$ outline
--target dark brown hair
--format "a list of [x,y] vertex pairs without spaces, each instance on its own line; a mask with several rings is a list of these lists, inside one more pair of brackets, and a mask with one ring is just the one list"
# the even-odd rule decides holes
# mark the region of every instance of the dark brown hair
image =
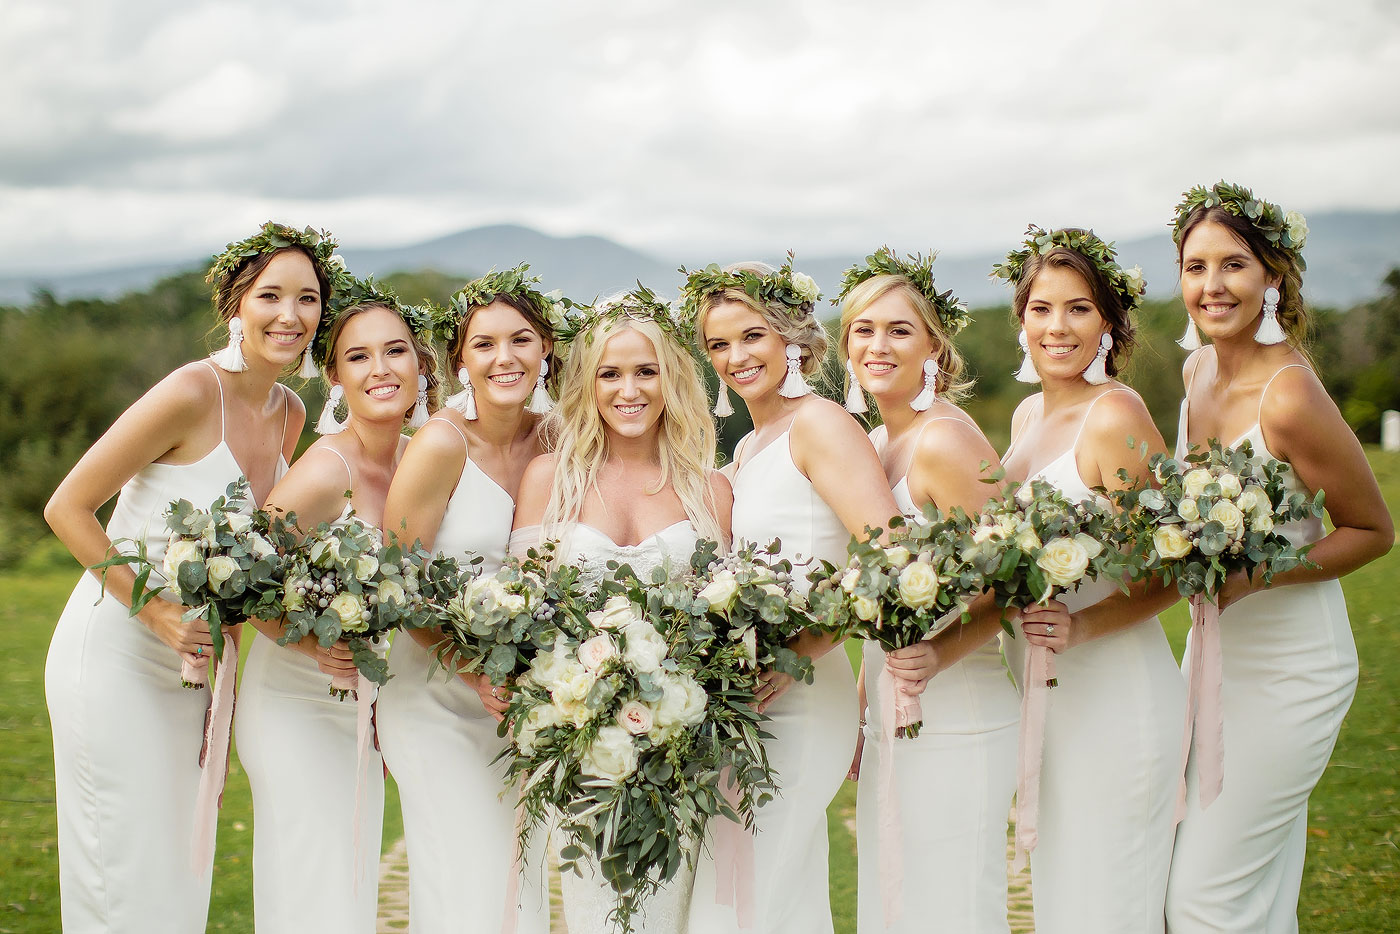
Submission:
[[1113,288],[1094,262],[1076,250],[1065,247],[1056,247],[1043,254],[1033,253],[1025,260],[1023,272],[1014,292],[1013,311],[1018,321],[1023,323],[1024,315],[1035,279],[1044,267],[1066,268],[1078,274],[1088,286],[1093,300],[1103,318],[1108,324],[1113,343],[1105,362],[1105,368],[1108,375],[1116,377],[1125,365],[1135,343],[1136,325],[1118,292]]
[[217,296],[214,307],[217,319],[220,323],[228,323],[238,312],[243,298],[273,258],[282,253],[292,251],[300,252],[310,261],[320,290],[321,313],[324,314],[326,304],[331,296],[331,288],[326,272],[309,249],[298,245],[292,245],[271,252],[261,253],[250,258],[217,284]]
[[476,312],[492,304],[501,303],[517,311],[543,340],[551,341],[550,351],[543,357],[548,364],[547,387],[554,388],[562,370],[557,358],[558,344],[554,339],[554,330],[535,304],[526,298],[517,294],[503,292],[496,295],[488,305],[472,305],[455,328],[451,340],[446,343],[447,358],[445,362],[454,377],[461,364],[461,359],[470,321]]
[[[420,373],[427,378],[427,406],[429,413],[434,412],[440,407],[439,398],[440,379],[438,373],[437,352],[405,323],[410,336],[410,343],[418,357]],[[362,313],[372,310],[384,310],[398,317],[398,313],[387,305],[377,302],[368,302],[348,307],[338,313],[327,327],[325,373],[330,374],[336,370],[336,346],[343,329],[350,320]],[[414,386],[414,402],[405,413],[406,420],[410,415],[416,402],[416,386]]]

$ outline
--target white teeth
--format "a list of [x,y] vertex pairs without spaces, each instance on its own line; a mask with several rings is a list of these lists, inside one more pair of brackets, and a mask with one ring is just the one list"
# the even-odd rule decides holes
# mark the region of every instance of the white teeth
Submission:
[[640,412],[645,408],[645,404],[637,404],[635,405],[621,405],[616,407],[621,414],[628,415],[634,415]]
[[300,339],[301,335],[297,334],[288,334],[272,333],[268,332],[266,336],[273,341],[286,344],[294,344]]
[[883,363],[867,363],[866,368],[875,373],[883,373],[891,371],[895,368],[895,364]]
[[762,369],[761,365],[734,372],[733,377],[738,380],[742,380],[750,378],[756,375]]
[[1073,346],[1050,346],[1042,345],[1043,349],[1051,356],[1063,356],[1073,352],[1077,348]]
[[377,398],[390,396],[398,391],[398,386],[380,386],[367,391],[367,394]]
[[514,373],[510,374],[506,374],[494,375],[487,378],[500,385],[508,385],[518,381],[523,377],[523,373]]

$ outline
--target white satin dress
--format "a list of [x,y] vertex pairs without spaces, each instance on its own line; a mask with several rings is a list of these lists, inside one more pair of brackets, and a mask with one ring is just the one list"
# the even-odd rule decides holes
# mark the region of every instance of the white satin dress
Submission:
[[[994,638],[933,678],[922,693],[923,725],[918,737],[893,740],[894,774],[899,803],[903,868],[901,920],[887,927],[881,885],[878,793],[883,777],[878,749],[885,715],[879,674],[885,665],[885,651],[874,641],[864,641],[867,720],[858,789],[857,836],[859,858],[858,929],[862,934],[924,934],[928,932],[965,932],[969,934],[1004,934],[1008,931],[1007,912],[1006,836],[1009,811],[1016,784],[1019,701]],[[912,501],[906,475],[891,490],[902,513],[912,521],[923,515]],[[871,433],[878,450],[885,444],[886,434],[882,426]]]
[[[515,852],[514,796],[502,797],[505,763],[491,763],[507,743],[497,735],[497,721],[485,710],[476,691],[455,675],[437,668],[430,652],[405,633],[398,633],[388,659],[391,680],[380,691],[377,707],[378,735],[385,760],[399,788],[409,868],[410,929],[417,934],[443,934],[460,931],[468,919],[483,931],[500,932]],[[445,510],[435,541],[436,552],[464,561],[479,555],[481,574],[495,574],[505,558],[514,510],[511,496],[468,457]],[[543,857],[529,860],[517,886],[516,934],[546,934],[549,910]],[[459,432],[451,421],[438,419]]]
[[[560,534],[559,561],[580,566],[580,581],[586,586],[595,585],[607,571],[607,562],[613,560],[629,565],[638,576],[646,580],[654,569],[669,563],[676,566],[687,565],[697,543],[697,534],[690,520],[681,520],[656,532],[636,545],[618,545],[602,531],[582,523],[569,523]],[[607,919],[615,904],[614,891],[589,860],[578,861],[579,873],[561,872],[561,900],[569,934],[611,934],[618,929]],[[633,934],[685,934],[694,877],[690,869],[683,864],[673,879],[648,898],[633,922]],[[538,541],[539,526],[524,527],[512,535],[511,553],[522,553]],[[560,835],[555,833],[555,847],[561,846]]]
[[[212,865],[191,866],[191,845],[205,714],[211,703],[210,689],[188,689],[181,686],[181,659],[85,571],[58,621],[46,662],[45,687],[54,738],[60,894],[63,929],[70,934],[129,932],[133,934],[184,934],[206,928]],[[159,572],[170,535],[163,516],[172,500],[184,499],[205,509],[244,473],[227,445],[220,380],[221,442],[194,464],[147,464],[122,487],[106,530],[109,537],[142,540],[156,569],[148,584],[154,588],[166,582]],[[278,476],[287,467],[278,457]]]
[[[859,716],[854,674],[844,650],[840,646],[815,661],[815,683],[794,685],[769,708],[767,752],[781,792],[757,812],[755,841],[754,918],[750,931],[766,934],[824,934],[833,930],[829,895],[827,809],[843,783],[853,757]],[[839,565],[845,563],[850,533],[793,462],[788,431],[744,460],[732,479],[734,496],[732,531],[735,540],[766,545],[775,538],[782,540],[779,556],[793,562],[796,587],[808,588],[805,576],[815,557]],[[708,854],[700,862],[690,917],[691,934],[740,931],[735,909],[716,903],[716,867]]]
[[[1187,813],[1178,827],[1166,904],[1168,928],[1174,934],[1235,931],[1281,934],[1298,931],[1297,908],[1305,853],[1308,798],[1326,768],[1358,683],[1358,659],[1340,581],[1283,585],[1248,596],[1221,612],[1219,625],[1223,668],[1221,695],[1224,729],[1224,773],[1222,791],[1205,811],[1199,807],[1199,780],[1193,756],[1187,767]],[[1321,520],[1314,518],[1277,527],[1295,546],[1317,541],[1326,533]],[[1231,446],[1249,440],[1257,458],[1273,458],[1257,423]],[[1177,456],[1186,454],[1187,399],[1182,401]],[[1289,491],[1313,495],[1291,470],[1284,480]]]
[[[312,659],[253,630],[254,636],[243,672],[234,723],[239,758],[248,777],[253,799],[253,921],[258,934],[304,934],[310,930],[343,934],[374,934],[377,922],[377,889],[384,802],[383,759],[370,736],[364,756],[358,752],[357,699],[352,695],[340,700],[329,693],[330,679]],[[377,687],[362,676],[358,690],[361,696]],[[348,520],[349,505],[336,523]]]
[[[1058,686],[1049,691],[1040,786],[1039,841],[1030,858],[1036,934],[1161,934],[1165,895],[1172,851],[1174,810],[1180,773],[1180,742],[1185,713],[1185,687],[1159,621],[1155,616],[1055,655]],[[1094,404],[1090,405],[1071,447],[1027,478],[1045,480],[1072,501],[1095,497],[1079,475],[1075,451]],[[1096,581],[1060,598],[1071,612],[1093,605],[1117,590],[1112,581]],[[1004,642],[1008,665],[1022,691],[1027,642],[1020,633]]]

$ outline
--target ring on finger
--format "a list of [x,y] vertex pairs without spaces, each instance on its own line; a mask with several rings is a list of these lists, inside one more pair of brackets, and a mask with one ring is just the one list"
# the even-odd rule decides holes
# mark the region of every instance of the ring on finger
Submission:
[[1046,635],[1053,635],[1055,630],[1054,624],[1047,624],[1046,629]]
[[200,645],[196,647],[196,656],[203,656],[203,647],[204,646]]

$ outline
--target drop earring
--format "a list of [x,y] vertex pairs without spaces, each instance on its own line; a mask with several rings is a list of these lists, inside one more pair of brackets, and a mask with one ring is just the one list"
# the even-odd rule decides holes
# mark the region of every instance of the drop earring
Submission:
[[1032,360],[1029,349],[1029,342],[1023,327],[1018,335],[1018,342],[1023,354],[1023,358],[1019,368],[1015,375],[1015,379],[1020,382],[1031,384],[1041,382],[1040,378]]
[[927,358],[923,365],[923,371],[924,381],[922,390],[910,403],[910,408],[917,412],[926,411],[936,399],[937,378],[939,374],[938,364],[931,358]]
[[420,374],[417,379],[417,399],[408,426],[415,429],[422,427],[430,417],[427,406],[428,400],[427,388],[429,383],[426,375]]
[[789,343],[785,349],[787,375],[779,389],[779,395],[785,398],[799,398],[808,394],[812,391],[810,386],[803,377],[801,370],[801,349],[797,344]]
[[302,378],[309,379],[315,378],[320,373],[313,358],[312,349],[310,343],[302,355],[301,364],[297,374]]
[[1098,349],[1093,360],[1082,374],[1083,378],[1092,385],[1100,385],[1107,382],[1109,378],[1106,369],[1106,365],[1108,354],[1114,343],[1111,334],[1105,332],[1101,337]]
[[473,385],[467,368],[460,368],[456,374],[463,387],[461,392],[450,397],[448,401],[449,406],[458,411],[468,420],[476,420],[478,415]]
[[226,347],[212,355],[213,362],[221,368],[229,372],[242,372],[248,369],[241,347],[244,339],[244,326],[240,316],[235,316],[228,321],[229,341]]
[[341,385],[335,384],[330,390],[315,427],[317,433],[323,435],[338,434],[346,428],[345,423],[338,421],[336,415],[337,406],[344,400],[344,391]]
[[1199,333],[1194,320],[1188,315],[1188,319],[1185,331],[1182,336],[1176,343],[1183,349],[1189,351],[1200,349],[1202,345]]
[[1280,299],[1280,294],[1277,288],[1270,286],[1264,291],[1262,320],[1254,336],[1255,342],[1265,345],[1273,345],[1284,342],[1287,338],[1278,320],[1277,312]]
[[549,370],[548,358],[543,358],[541,362],[538,378],[526,411],[539,415],[545,415],[553,409],[554,403],[548,393],[546,386],[546,380]]
[[845,365],[848,378],[848,388],[845,401],[845,409],[852,414],[862,414],[868,412],[868,407],[863,390],[857,378],[852,362],[848,359]]

